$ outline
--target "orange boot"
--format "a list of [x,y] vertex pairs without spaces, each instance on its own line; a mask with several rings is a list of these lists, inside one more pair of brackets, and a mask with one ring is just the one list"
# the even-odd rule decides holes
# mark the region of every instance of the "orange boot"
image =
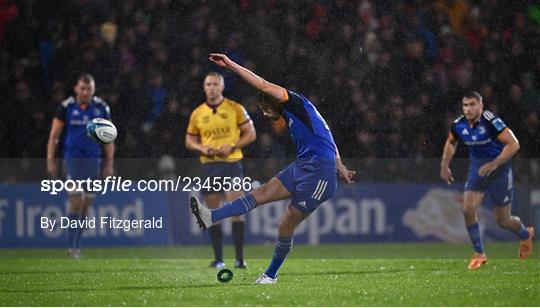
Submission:
[[533,246],[534,228],[532,227],[528,227],[527,229],[529,233],[529,235],[528,239],[520,241],[520,245],[518,253],[519,258],[522,260],[526,259],[527,257],[531,255]]
[[478,269],[483,265],[487,263],[487,258],[485,254],[486,253],[474,253],[472,258],[468,265],[468,269],[470,270],[474,270]]

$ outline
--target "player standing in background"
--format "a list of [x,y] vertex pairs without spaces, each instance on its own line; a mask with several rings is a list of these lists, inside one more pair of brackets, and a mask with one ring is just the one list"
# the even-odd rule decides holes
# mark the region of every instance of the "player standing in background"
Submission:
[[[86,124],[94,118],[104,118],[110,120],[110,108],[102,99],[94,96],[95,90],[95,80],[89,73],[80,75],[74,88],[75,97],[71,96],[60,104],[53,119],[47,147],[47,171],[50,176],[58,177],[58,167],[55,159],[57,146],[63,129],[67,128],[64,140],[64,170],[67,179],[76,180],[85,180],[89,178],[93,180],[99,178],[101,163],[101,146],[86,135]],[[88,209],[94,198],[94,194],[85,190],[69,192],[69,221],[77,220],[81,221],[85,219]],[[69,246],[69,255],[75,258],[80,258],[80,240],[84,228],[68,228]],[[104,145],[105,157],[105,162],[102,172],[103,177],[111,176],[113,172],[113,160],[115,148],[113,143]]]
[[532,241],[534,234],[534,227],[525,228],[519,217],[511,216],[511,207],[514,197],[512,178],[511,158],[516,154],[520,147],[518,141],[512,132],[501,119],[489,111],[483,111],[483,100],[480,94],[475,91],[464,95],[462,101],[463,115],[454,121],[444,147],[440,173],[441,178],[449,184],[454,180],[449,166],[451,160],[455,154],[458,140],[462,141],[468,148],[470,163],[464,195],[463,206],[463,212],[467,229],[475,252],[469,264],[467,269],[477,269],[487,262],[486,256],[481,238],[477,213],[485,194],[491,199],[494,215],[499,226],[517,234],[521,240],[518,255],[522,259],[527,258],[532,252]]
[[[241,161],[243,157],[242,149],[256,140],[256,133],[252,121],[244,108],[239,104],[223,96],[224,84],[223,76],[212,71],[205,77],[203,86],[206,97],[206,101],[196,108],[191,114],[187,130],[185,145],[190,150],[200,152],[201,172],[201,179],[210,178],[210,189],[202,189],[205,203],[212,209],[218,209],[223,198],[228,202],[241,197],[245,194],[241,191],[225,190],[225,185],[220,185],[222,189],[214,190],[215,181],[224,183],[224,178],[228,177],[230,181],[234,178],[243,179],[243,173]],[[246,264],[243,256],[244,234],[244,218],[241,214],[232,218],[232,234],[236,252],[235,268],[245,268]],[[219,268],[224,267],[222,248],[223,237],[221,224],[216,224],[208,228],[214,251],[215,259],[209,266]]]
[[322,203],[333,196],[337,186],[336,172],[349,183],[352,183],[352,178],[355,172],[348,170],[342,163],[330,130],[322,117],[311,102],[304,96],[267,81],[221,54],[211,54],[209,59],[214,63],[235,73],[260,92],[259,105],[263,111],[264,115],[274,120],[278,120],[282,115],[285,119],[290,133],[296,144],[297,150],[297,156],[296,160],[265,184],[244,196],[229,203],[219,209],[210,210],[195,198],[191,198],[190,207],[202,229],[207,229],[217,222],[225,218],[243,214],[262,204],[289,198],[292,200],[281,218],[278,228],[278,237],[271,263],[265,273],[261,274],[255,282],[261,284],[272,284],[277,282],[277,272],[284,261],[292,246],[293,237],[296,227]]

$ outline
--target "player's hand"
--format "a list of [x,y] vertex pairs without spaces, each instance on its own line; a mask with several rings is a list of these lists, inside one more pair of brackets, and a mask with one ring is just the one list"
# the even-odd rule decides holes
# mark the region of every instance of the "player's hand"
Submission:
[[478,169],[478,174],[483,177],[488,176],[499,167],[498,166],[495,162],[491,161],[493,162],[489,162],[480,167],[479,171]]
[[451,185],[451,184],[454,180],[452,173],[449,167],[441,167],[440,173],[440,177],[449,185]]
[[226,157],[230,155],[234,149],[232,146],[228,145],[221,145],[217,150],[219,156]]
[[55,159],[48,159],[47,162],[47,174],[52,178],[56,178],[58,173],[58,171],[57,164]]
[[109,176],[113,176],[114,172],[114,169],[112,165],[108,164],[106,164],[103,169],[102,172],[102,177],[105,178]]
[[231,60],[224,54],[213,53],[209,55],[209,60],[220,67],[230,69],[236,63]]
[[356,171],[348,170],[346,166],[339,161],[338,160],[337,167],[336,165],[338,174],[347,184],[351,184],[355,182],[353,179],[352,181],[352,179],[356,173]]

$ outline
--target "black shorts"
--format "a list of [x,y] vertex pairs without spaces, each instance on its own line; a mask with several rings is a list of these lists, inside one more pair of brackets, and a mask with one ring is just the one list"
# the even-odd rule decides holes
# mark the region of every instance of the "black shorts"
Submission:
[[[203,187],[201,190],[202,195],[206,195],[228,191],[233,190],[227,182],[232,184],[234,182],[243,181],[243,170],[242,166],[241,161],[231,163],[227,162],[218,162],[201,164],[201,169],[200,176],[202,181],[206,181],[209,177],[210,183],[210,187]],[[215,185],[217,181],[222,185]]]

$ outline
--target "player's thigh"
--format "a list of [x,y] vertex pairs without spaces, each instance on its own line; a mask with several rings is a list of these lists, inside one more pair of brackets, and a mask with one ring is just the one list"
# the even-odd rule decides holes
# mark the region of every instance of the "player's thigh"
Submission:
[[293,236],[294,232],[297,227],[305,218],[309,216],[309,213],[304,213],[293,207],[290,203],[287,207],[280,220],[278,228],[278,232],[280,236]]
[[514,195],[512,169],[508,167],[500,170],[498,175],[493,177],[490,182],[486,190],[486,196],[490,199],[494,209],[501,208],[505,207],[513,203]]
[[484,192],[467,190],[464,192],[463,209],[465,211],[477,211],[480,206],[484,197]]
[[203,195],[204,201],[208,208],[212,209],[216,209],[219,208],[222,198],[222,193],[211,193]]
[[253,190],[252,195],[255,199],[259,205],[271,202],[286,199],[291,197],[289,192],[278,178],[273,177],[270,181],[264,184]]
[[310,173],[303,177],[299,177],[295,193],[291,199],[291,202],[294,207],[302,212],[306,212],[309,213],[314,211],[325,201],[331,198],[334,194],[337,188],[337,181],[335,172],[323,172],[319,173]]
[[336,190],[337,186],[336,170],[334,165],[328,164],[328,160],[321,160],[312,159],[304,161],[299,161],[295,167],[294,176],[294,191],[291,197],[291,205],[301,212],[310,213],[314,211],[325,201],[332,197]]

